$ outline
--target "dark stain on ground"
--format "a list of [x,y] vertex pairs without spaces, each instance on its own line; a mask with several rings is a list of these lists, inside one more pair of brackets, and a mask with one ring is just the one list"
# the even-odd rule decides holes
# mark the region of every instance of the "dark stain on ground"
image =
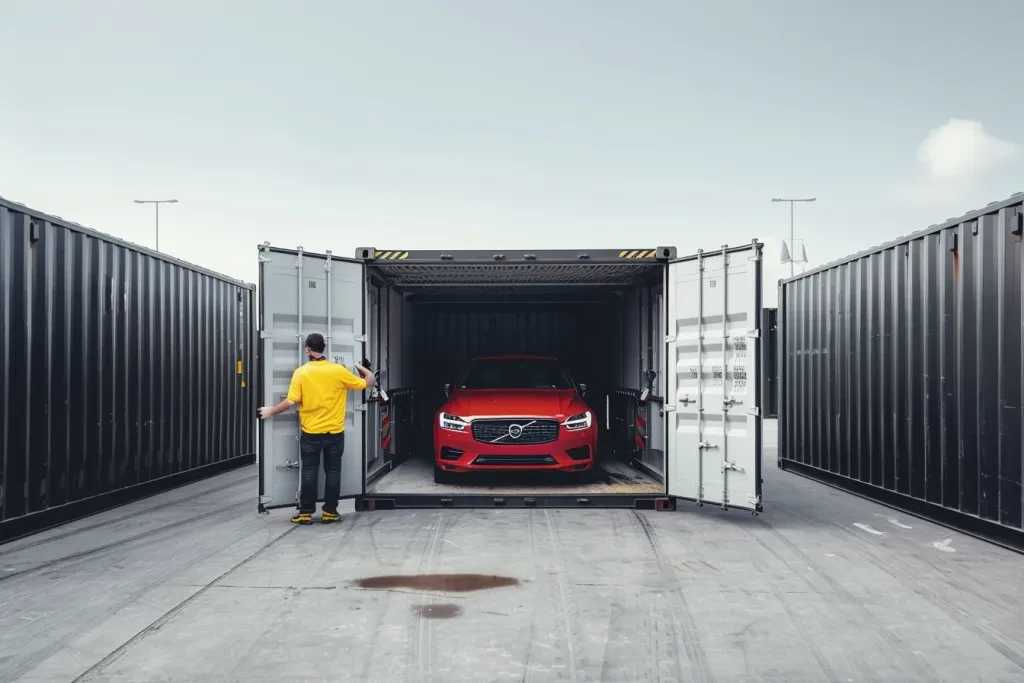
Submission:
[[413,607],[415,613],[421,617],[427,619],[449,619],[454,618],[460,615],[462,611],[458,605],[444,603],[446,604],[422,605]]
[[520,585],[520,581],[516,578],[481,574],[425,574],[421,575],[393,575],[369,577],[360,579],[355,582],[360,588],[378,590],[398,589],[402,588],[406,589],[441,592],[469,592]]

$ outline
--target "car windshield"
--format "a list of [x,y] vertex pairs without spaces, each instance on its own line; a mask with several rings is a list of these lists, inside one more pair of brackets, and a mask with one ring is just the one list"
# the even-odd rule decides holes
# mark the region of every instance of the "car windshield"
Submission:
[[482,359],[473,361],[462,376],[458,386],[462,389],[479,390],[505,389],[573,389],[573,384],[566,372],[556,361],[548,359],[510,358],[508,359]]

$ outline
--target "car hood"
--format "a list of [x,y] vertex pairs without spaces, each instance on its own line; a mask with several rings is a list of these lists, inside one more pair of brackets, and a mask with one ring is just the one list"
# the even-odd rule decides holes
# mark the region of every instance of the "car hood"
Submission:
[[468,420],[476,418],[510,416],[547,417],[562,419],[589,410],[574,390],[559,391],[553,390],[470,391],[462,390],[453,394],[445,404],[443,411]]

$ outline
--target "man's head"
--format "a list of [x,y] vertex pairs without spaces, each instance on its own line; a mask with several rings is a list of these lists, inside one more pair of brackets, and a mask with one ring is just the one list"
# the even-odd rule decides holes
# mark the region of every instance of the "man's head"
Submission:
[[305,340],[305,345],[307,354],[310,359],[320,359],[324,357],[326,346],[324,337],[318,333],[310,333]]

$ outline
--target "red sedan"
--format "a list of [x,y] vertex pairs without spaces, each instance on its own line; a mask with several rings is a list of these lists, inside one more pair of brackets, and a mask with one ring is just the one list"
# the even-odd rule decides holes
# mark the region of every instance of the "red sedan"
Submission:
[[497,356],[476,358],[469,364],[454,387],[446,387],[448,398],[436,415],[434,423],[435,482],[450,481],[452,474],[498,470],[532,470],[580,472],[593,469],[597,440],[597,426],[595,416],[582,397],[586,385],[577,386],[555,358],[534,356]]

